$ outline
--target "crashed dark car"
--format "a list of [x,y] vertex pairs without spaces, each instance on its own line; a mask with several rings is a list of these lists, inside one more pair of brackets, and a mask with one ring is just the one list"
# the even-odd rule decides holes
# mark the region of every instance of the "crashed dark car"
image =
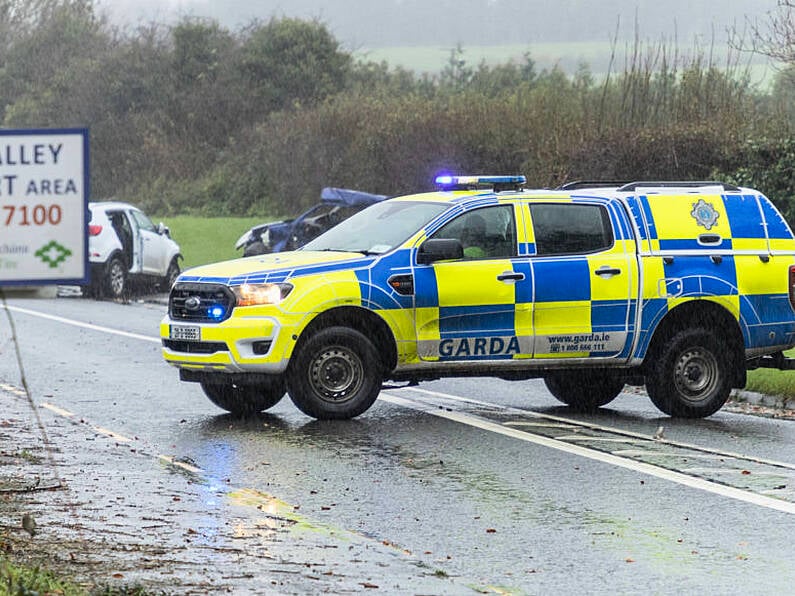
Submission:
[[368,206],[386,199],[386,195],[374,194],[356,190],[331,187],[324,187],[321,193],[321,202],[293,219],[264,223],[251,228],[240,237],[235,246],[236,250],[243,249],[243,256],[251,256],[261,254],[293,250],[299,248],[324,232]]

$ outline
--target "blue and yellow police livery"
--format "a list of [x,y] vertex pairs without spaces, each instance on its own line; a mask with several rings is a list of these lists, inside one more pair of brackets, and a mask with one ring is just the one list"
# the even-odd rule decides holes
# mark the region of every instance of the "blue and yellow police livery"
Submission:
[[296,251],[251,257],[194,268],[181,274],[171,291],[168,312],[160,327],[165,360],[180,369],[181,380],[199,382],[207,396],[222,409],[241,414],[266,410],[288,393],[299,410],[318,418],[351,418],[370,408],[385,380],[418,381],[446,376],[495,376],[518,380],[542,376],[554,397],[574,408],[591,409],[610,403],[626,384],[646,384],[650,398],[660,410],[672,416],[704,417],[723,406],[732,388],[745,385],[746,370],[758,366],[790,367],[782,352],[795,345],[795,244],[790,228],[769,200],[757,191],[716,183],[636,183],[609,186],[574,184],[555,190],[527,190],[522,176],[452,176],[438,178],[439,191],[390,199],[362,211]]

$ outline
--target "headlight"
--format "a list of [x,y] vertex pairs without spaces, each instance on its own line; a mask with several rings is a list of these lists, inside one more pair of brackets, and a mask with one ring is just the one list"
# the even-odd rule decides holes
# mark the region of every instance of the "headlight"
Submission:
[[293,288],[292,284],[286,283],[265,283],[263,284],[247,284],[233,287],[232,290],[237,298],[236,302],[236,306],[244,306],[278,304],[287,297]]
[[238,239],[235,245],[235,249],[239,249],[244,246],[248,243],[252,235],[252,231],[248,230]]

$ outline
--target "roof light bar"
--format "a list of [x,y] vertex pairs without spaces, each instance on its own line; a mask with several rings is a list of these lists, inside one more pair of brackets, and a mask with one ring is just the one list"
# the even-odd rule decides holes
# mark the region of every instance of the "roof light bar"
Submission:
[[438,175],[435,180],[436,185],[445,190],[466,189],[475,189],[478,187],[487,186],[507,188],[518,187],[526,183],[526,177],[522,175],[494,176],[464,175],[466,176]]

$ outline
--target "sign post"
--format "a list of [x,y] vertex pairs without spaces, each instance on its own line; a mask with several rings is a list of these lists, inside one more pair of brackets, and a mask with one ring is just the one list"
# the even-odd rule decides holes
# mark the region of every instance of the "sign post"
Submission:
[[58,129],[12,130],[0,130],[0,285],[36,285],[69,284],[85,285],[89,281],[87,220],[89,193],[89,146],[87,129]]

